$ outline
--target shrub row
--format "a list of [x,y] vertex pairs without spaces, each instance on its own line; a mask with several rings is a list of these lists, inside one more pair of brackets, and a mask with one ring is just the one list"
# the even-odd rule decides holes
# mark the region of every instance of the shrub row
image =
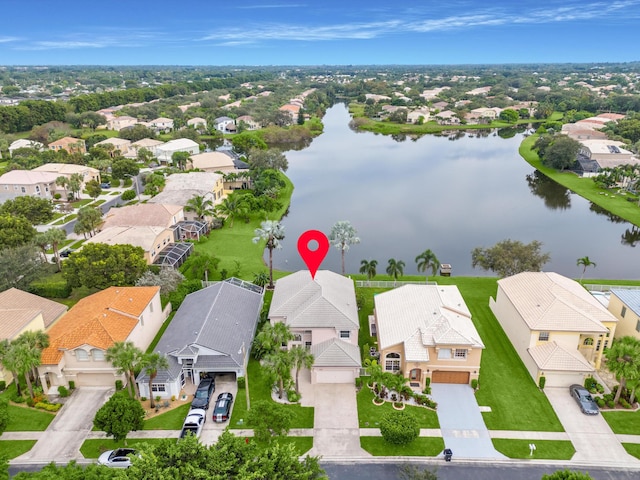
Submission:
[[30,285],[29,290],[32,293],[39,296],[50,298],[67,298],[71,295],[72,289],[66,282],[42,283],[35,282]]
[[52,412],[57,412],[62,406],[62,404],[52,404],[44,402],[39,402],[34,405],[35,407],[36,408]]

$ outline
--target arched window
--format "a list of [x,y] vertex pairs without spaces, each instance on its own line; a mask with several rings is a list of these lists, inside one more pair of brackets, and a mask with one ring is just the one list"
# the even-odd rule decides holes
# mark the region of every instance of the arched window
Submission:
[[78,349],[76,349],[75,352],[76,360],[81,361],[87,361],[89,360],[88,356],[88,352],[80,348]]
[[91,351],[91,355],[93,359],[93,361],[104,361],[105,359],[105,355],[103,350],[96,349],[92,349]]
[[400,354],[396,353],[390,353],[385,356],[385,370],[387,371],[396,372],[400,371]]
[[593,338],[589,337],[584,339],[583,345],[588,346],[592,346],[594,342]]

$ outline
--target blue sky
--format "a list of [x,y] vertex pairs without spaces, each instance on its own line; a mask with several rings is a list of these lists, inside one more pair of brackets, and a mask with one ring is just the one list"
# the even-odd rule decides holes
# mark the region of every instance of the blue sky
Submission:
[[69,0],[58,2],[50,0],[1,0],[0,65],[78,64],[101,65],[312,65],[518,63],[559,62],[619,62],[639,60],[640,0],[567,1],[493,0],[478,1],[456,0],[342,0],[252,0],[194,0],[183,2],[160,0],[111,0],[100,2]]

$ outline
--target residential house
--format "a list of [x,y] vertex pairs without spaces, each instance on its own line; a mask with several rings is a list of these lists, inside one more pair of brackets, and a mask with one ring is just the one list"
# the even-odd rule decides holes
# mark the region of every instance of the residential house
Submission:
[[187,169],[196,169],[201,171],[219,173],[223,175],[223,186],[225,193],[230,193],[232,190],[249,188],[250,183],[249,172],[249,165],[245,162],[239,159],[237,155],[230,150],[219,150],[212,152],[207,152],[191,156],[187,163]]
[[206,119],[199,117],[195,117],[188,120],[187,121],[187,126],[191,126],[197,130],[206,130],[207,128],[207,123]]
[[292,121],[297,121],[299,113],[301,109],[300,105],[289,104],[285,104],[279,108],[279,111],[286,113],[290,116]]
[[415,387],[424,388],[428,379],[433,383],[454,383],[467,384],[479,376],[482,352],[485,347],[472,321],[470,313],[457,287],[453,286],[423,285],[406,285],[374,296],[374,315],[369,318],[377,335],[380,364],[384,371],[402,374]]
[[109,145],[113,146],[113,151],[111,152],[111,156],[115,156],[119,152],[121,156],[125,156],[129,151],[132,142],[129,140],[116,137],[111,137],[96,143],[95,146],[105,146]]
[[328,270],[319,270],[313,279],[308,270],[302,270],[277,280],[268,316],[269,320],[272,324],[282,322],[288,325],[295,338],[288,344],[288,348],[297,345],[308,347],[315,358],[311,371],[311,383],[353,383],[360,374],[361,360],[358,344],[359,322],[353,280]]
[[59,176],[54,173],[24,170],[12,170],[0,176],[0,201],[4,201],[8,199],[12,199],[19,196],[25,196],[29,195],[44,198],[52,199],[56,189],[56,178]]
[[48,148],[55,151],[65,150],[69,153],[86,153],[86,147],[85,140],[72,137],[64,137],[60,139],[53,142],[49,143]]
[[[0,293],[0,341],[5,340],[11,341],[17,338],[23,333],[29,331],[44,331],[64,315],[68,308],[67,306],[15,288],[11,288]],[[12,373],[0,365],[0,380],[9,384],[13,379]]]
[[234,278],[230,278],[187,295],[154,350],[165,355],[169,364],[169,369],[159,370],[149,393],[149,378],[145,370],[136,378],[141,394],[148,397],[152,395],[167,398],[179,395],[182,388],[188,383],[197,385],[201,377],[218,374],[234,374],[236,378],[245,376],[250,351],[263,303],[263,292],[261,287]]
[[168,133],[173,130],[174,126],[174,120],[169,118],[164,117],[160,117],[145,123],[151,129],[157,133]]
[[44,145],[39,142],[26,139],[18,139],[11,143],[8,148],[9,154],[11,157],[14,151],[23,148],[27,148],[36,149],[40,151],[44,150]]
[[469,123],[489,123],[494,120],[498,117],[502,109],[496,108],[486,108],[482,107],[471,110],[465,117]]
[[449,110],[445,110],[435,114],[435,118],[438,123],[442,125],[460,125],[460,120],[455,112]]
[[107,121],[107,129],[117,131],[127,128],[131,128],[135,125],[140,123],[138,119],[133,117],[124,115],[125,116],[117,116],[112,118]]
[[248,115],[244,115],[237,118],[236,121],[238,125],[244,124],[246,130],[256,130],[260,128],[261,127],[260,125],[252,116]]
[[640,291],[637,287],[633,289],[619,287],[610,289],[609,300],[607,310],[618,319],[617,326],[615,330],[615,337],[618,338],[626,336],[632,336],[640,340]]
[[106,358],[106,351],[116,343],[130,341],[143,351],[147,349],[170,312],[170,307],[162,309],[160,297],[160,287],[123,287],[113,286],[84,298],[76,304],[48,330],[50,345],[43,350],[38,373],[47,393],[54,393],[60,385],[67,387],[72,380],[77,387],[90,386],[113,386],[116,380],[121,380],[126,384],[126,379]]
[[580,141],[581,147],[578,154],[584,157],[591,161],[597,162],[599,168],[614,167],[626,164],[640,164],[640,161],[633,157],[633,153],[623,148],[623,142],[606,139],[586,139]]
[[54,174],[58,177],[63,176],[70,179],[73,174],[79,174],[82,178],[82,187],[83,189],[87,182],[94,180],[100,183],[100,171],[97,169],[83,165],[59,163],[48,163],[30,170],[33,172],[46,172]]
[[181,138],[179,139],[171,140],[162,145],[156,146],[156,156],[160,162],[167,163],[172,163],[172,155],[177,152],[186,152],[192,155],[194,155],[200,152],[199,144],[187,138]]
[[546,385],[567,387],[572,384],[582,384],[585,378],[601,366],[603,351],[614,337],[618,320],[594,297],[577,282],[553,272],[525,272],[498,280],[498,290],[495,300],[490,298],[490,307],[536,384],[543,375],[546,379]]
[[152,139],[148,138],[145,138],[132,143],[129,148],[128,151],[124,156],[128,158],[137,158],[139,150],[143,148],[148,150],[154,157],[158,156],[157,148],[165,143],[159,140]]
[[429,121],[430,115],[429,109],[425,108],[423,109],[417,109],[409,112],[407,116],[407,123],[411,123],[413,124],[418,123],[421,118],[423,123]]
[[235,129],[235,123],[234,119],[226,116],[221,116],[223,117],[218,117],[214,119],[214,123],[215,129],[223,133],[228,133],[229,127],[233,125]]
[[[206,200],[211,200],[214,205],[220,204],[224,196],[224,187],[223,176],[219,174],[208,172],[190,172],[186,173],[176,174],[169,175],[166,179],[166,184],[162,192],[150,199],[147,203],[154,203],[170,205],[177,205],[186,206],[191,198],[198,196],[202,196]],[[185,212],[185,220],[199,220],[196,216],[194,212]],[[209,217],[207,221],[212,220]]]
[[482,87],[476,88],[466,92],[466,94],[471,95],[477,96],[478,95],[484,95],[486,96],[490,91],[492,87],[490,86],[484,86],[486,87]]

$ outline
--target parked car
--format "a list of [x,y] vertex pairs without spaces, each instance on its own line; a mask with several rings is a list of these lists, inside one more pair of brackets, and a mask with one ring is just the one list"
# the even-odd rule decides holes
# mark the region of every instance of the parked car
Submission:
[[100,184],[100,188],[105,189],[110,189],[111,187],[111,183],[109,182],[105,182]]
[[590,415],[597,415],[599,412],[599,408],[597,404],[589,392],[586,388],[578,384],[570,385],[570,392],[580,407],[581,411],[585,414]]
[[99,456],[98,463],[112,468],[127,468],[131,466],[131,456],[140,456],[135,449],[129,448],[118,448],[118,449],[106,451]]
[[226,392],[220,394],[217,399],[214,409],[213,414],[213,421],[219,423],[224,422],[228,420],[230,416],[230,412],[233,400],[233,394]]
[[206,420],[206,411],[203,409],[191,409],[188,413],[183,425],[179,438],[183,438],[186,436],[191,434],[199,437],[201,433],[203,427]]
[[65,258],[69,257],[69,256],[72,252],[73,251],[69,249],[65,249],[60,252],[60,257]]
[[209,407],[211,395],[215,392],[215,379],[211,377],[207,377],[202,379],[199,384],[195,393],[194,398],[191,404],[191,409],[201,408],[207,410]]

